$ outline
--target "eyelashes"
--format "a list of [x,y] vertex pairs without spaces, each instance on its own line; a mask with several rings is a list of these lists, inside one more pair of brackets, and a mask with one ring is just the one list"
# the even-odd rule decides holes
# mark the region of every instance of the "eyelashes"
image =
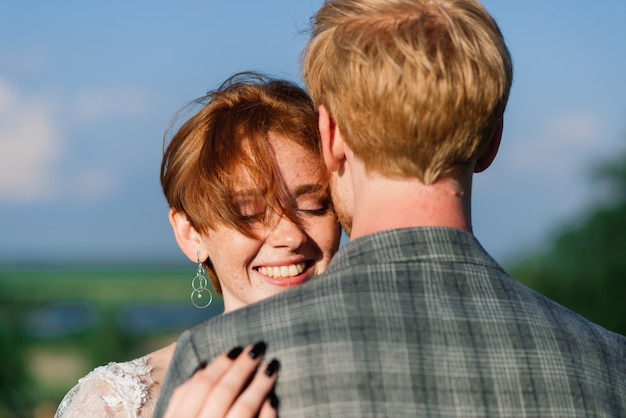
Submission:
[[330,212],[331,207],[332,206],[327,204],[322,207],[315,209],[298,209],[298,212],[306,215],[313,216],[323,216]]
[[[305,207],[296,207],[295,211],[299,217],[319,217],[324,216],[331,212],[333,207],[329,200],[324,202],[319,202],[315,205],[301,205]],[[252,212],[251,210],[241,210],[240,219],[244,222],[250,224],[263,224],[269,221],[272,216],[271,214],[271,210],[266,209],[262,211],[258,211],[258,207],[255,207],[256,212]]]

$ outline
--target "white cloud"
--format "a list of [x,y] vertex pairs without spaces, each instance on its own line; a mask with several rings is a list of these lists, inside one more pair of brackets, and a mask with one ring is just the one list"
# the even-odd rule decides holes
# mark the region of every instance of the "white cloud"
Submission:
[[539,123],[538,129],[524,129],[524,137],[516,136],[516,132],[508,135],[512,138],[506,138],[507,134],[505,130],[506,162],[508,166],[522,174],[536,174],[560,177],[574,175],[586,175],[586,171],[592,163],[606,157],[616,145],[616,141],[607,128],[608,123],[599,114],[588,111],[576,111],[551,118]]
[[[84,157],[68,149],[77,133],[81,132],[81,141],[98,141],[99,137],[84,136],[84,132],[93,129],[89,126],[109,119],[116,120],[141,116],[149,110],[150,102],[145,94],[138,89],[125,87],[97,87],[84,89],[76,95],[68,98],[62,92],[29,94],[12,85],[7,79],[0,76],[0,203],[30,204],[62,199],[69,199],[75,202],[92,202],[112,197],[120,185],[117,162],[100,160],[85,161]],[[92,148],[99,148],[95,142]]]
[[548,133],[554,140],[554,145],[574,147],[578,150],[583,150],[589,148],[594,148],[605,136],[603,129],[604,124],[600,115],[590,112],[579,111],[561,116],[554,119],[548,126]]
[[61,146],[59,127],[55,123],[53,108],[47,99],[42,97],[26,97],[22,95],[5,80],[0,77],[0,201],[21,202],[31,202],[47,199],[57,193],[57,178],[53,168],[60,158]]
[[81,90],[75,99],[73,112],[75,122],[86,123],[86,124],[100,121],[109,117],[129,116],[133,117],[140,116],[146,113],[150,105],[150,101],[146,94],[139,89],[130,87],[115,86],[113,87],[92,87]]

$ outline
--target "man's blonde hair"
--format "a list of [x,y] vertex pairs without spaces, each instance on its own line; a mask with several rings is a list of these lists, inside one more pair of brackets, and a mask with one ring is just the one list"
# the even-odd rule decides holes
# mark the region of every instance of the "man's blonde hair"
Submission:
[[493,135],[502,117],[512,83],[512,62],[498,25],[476,0],[328,0],[312,20],[312,36],[303,56],[303,76],[308,90],[317,106],[323,104],[335,121],[345,141],[368,170],[388,176],[415,177],[427,185],[477,158]]

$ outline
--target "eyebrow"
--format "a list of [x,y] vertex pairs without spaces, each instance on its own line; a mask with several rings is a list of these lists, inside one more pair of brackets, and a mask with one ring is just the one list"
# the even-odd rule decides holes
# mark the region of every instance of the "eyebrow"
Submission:
[[322,192],[326,191],[326,186],[325,186],[321,184],[305,184],[297,187],[293,193],[295,197],[298,197],[302,195]]
[[[310,194],[322,192],[326,192],[326,186],[321,184],[304,184],[299,186],[295,189],[293,193],[294,197],[298,197],[306,194]],[[263,195],[263,191],[254,189],[247,189],[234,192],[234,197],[239,199],[244,198],[258,197]]]

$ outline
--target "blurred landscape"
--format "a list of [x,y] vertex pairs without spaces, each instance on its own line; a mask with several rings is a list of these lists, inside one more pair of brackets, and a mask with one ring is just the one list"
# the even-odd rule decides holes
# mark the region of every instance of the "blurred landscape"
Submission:
[[0,418],[15,417],[53,417],[57,406],[65,394],[80,378],[96,367],[112,361],[125,361],[146,354],[175,340],[182,330],[223,311],[221,298],[215,298],[211,306],[203,310],[195,308],[190,302],[191,280],[195,272],[191,266],[165,268],[145,267],[55,267],[32,268],[0,268]]

